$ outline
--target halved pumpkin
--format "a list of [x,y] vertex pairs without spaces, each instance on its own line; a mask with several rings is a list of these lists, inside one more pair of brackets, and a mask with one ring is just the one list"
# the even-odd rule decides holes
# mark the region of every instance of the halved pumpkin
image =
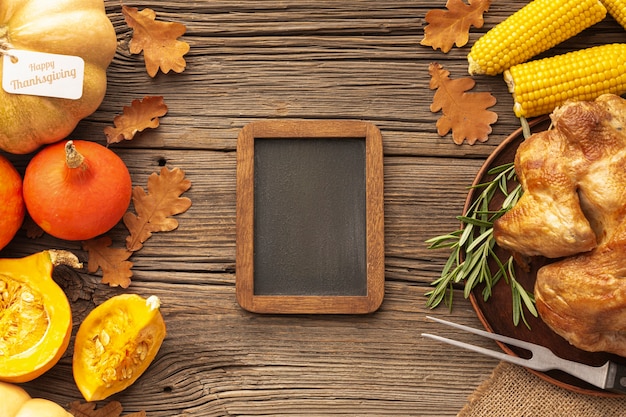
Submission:
[[64,292],[51,278],[54,265],[66,264],[76,267],[82,267],[76,256],[66,251],[48,250],[22,258],[11,258],[0,259],[0,380],[10,382],[24,382],[29,381],[41,375],[57,363],[68,347],[72,326],[72,316],[69,302]]
[[160,302],[157,296],[151,296],[146,299],[136,294],[120,294],[109,299],[92,310],[80,325],[75,341],[73,361],[73,375],[78,388],[88,402],[102,400],[129,387],[143,374],[155,357],[166,335],[166,327],[159,309]]

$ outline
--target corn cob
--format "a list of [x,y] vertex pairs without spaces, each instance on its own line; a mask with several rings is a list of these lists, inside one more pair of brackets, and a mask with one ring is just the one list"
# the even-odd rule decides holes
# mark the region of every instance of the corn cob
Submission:
[[510,68],[504,72],[504,79],[508,86],[509,91],[513,94],[514,104],[513,109],[517,117],[531,117],[550,113],[558,106],[569,100],[592,100],[604,93],[611,93],[620,95],[626,92],[626,44],[617,43],[593,47],[516,65]]
[[626,0],[601,0],[608,12],[622,27],[626,28]]
[[469,65],[468,70],[471,75],[480,74],[497,75],[512,66],[523,62],[573,36],[603,19],[606,15],[606,9],[599,0],[534,0],[494,27],[476,41],[467,57]]

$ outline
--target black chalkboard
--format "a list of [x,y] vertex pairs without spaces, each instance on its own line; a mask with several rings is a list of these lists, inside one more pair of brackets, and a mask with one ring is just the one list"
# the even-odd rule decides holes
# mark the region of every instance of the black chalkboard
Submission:
[[359,139],[260,139],[255,141],[254,228],[254,295],[367,295],[366,274],[367,262],[366,253],[365,138]]
[[253,123],[243,128],[238,140],[237,193],[237,297],[241,306],[251,311],[279,313],[365,313],[373,311],[380,305],[384,291],[384,265],[382,195],[382,140],[379,130],[365,122],[310,121],[304,122],[267,121]]

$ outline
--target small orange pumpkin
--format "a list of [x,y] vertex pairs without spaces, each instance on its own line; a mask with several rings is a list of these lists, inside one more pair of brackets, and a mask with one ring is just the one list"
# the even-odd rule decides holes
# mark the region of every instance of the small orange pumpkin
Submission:
[[75,141],[63,141],[44,147],[31,159],[24,174],[23,191],[26,207],[33,221],[49,234],[63,240],[88,240],[108,231],[120,221],[130,204],[132,189],[132,183],[129,171],[120,157],[107,147],[91,141],[79,140]]
[[41,375],[57,363],[68,347],[72,326],[72,316],[69,302],[64,292],[52,279],[53,266],[64,264],[79,268],[82,266],[74,255],[66,251],[47,250],[22,258],[0,259],[0,380],[17,383],[29,381]]
[[165,323],[160,312],[160,302],[157,296],[151,296],[146,299],[136,294],[120,294],[109,299],[92,310],[80,325],[75,340],[73,362],[73,375],[78,388],[88,402],[102,400],[129,387],[143,374],[155,357],[166,335]]

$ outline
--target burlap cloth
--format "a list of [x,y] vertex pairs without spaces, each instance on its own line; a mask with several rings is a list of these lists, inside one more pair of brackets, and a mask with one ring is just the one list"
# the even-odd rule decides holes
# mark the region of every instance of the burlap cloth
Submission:
[[606,417],[621,417],[626,416],[626,397],[602,397],[575,393],[547,382],[519,366],[502,362],[495,368],[491,377],[482,383],[470,397],[468,402],[456,417]]

